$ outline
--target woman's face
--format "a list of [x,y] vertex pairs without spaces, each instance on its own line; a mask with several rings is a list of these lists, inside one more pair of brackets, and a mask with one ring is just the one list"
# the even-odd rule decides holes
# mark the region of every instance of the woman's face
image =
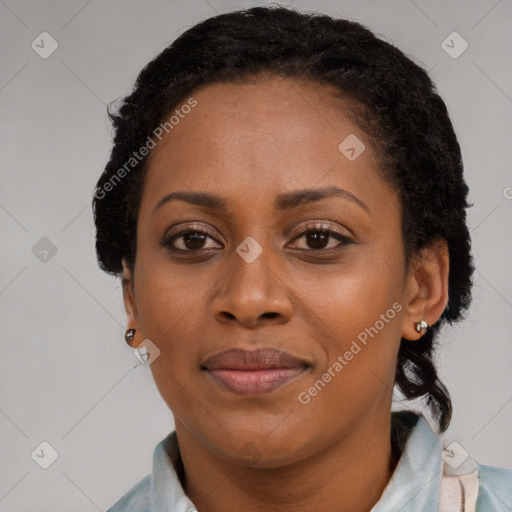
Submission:
[[[177,429],[186,429],[197,441],[218,455],[270,467],[302,459],[322,450],[357,429],[388,420],[400,336],[414,338],[412,318],[407,307],[408,281],[402,245],[400,207],[396,192],[378,175],[376,153],[365,133],[346,115],[347,104],[327,93],[319,84],[274,77],[249,84],[214,84],[198,90],[192,96],[198,103],[174,125],[151,152],[139,214],[134,289],[125,288],[125,302],[130,318],[129,326],[137,329],[136,345],[148,338],[161,352],[150,367],[158,388],[175,417]],[[296,359],[266,354],[260,361],[243,354],[261,348],[284,351]],[[190,194],[189,198],[161,200],[176,192]],[[229,349],[241,349],[234,353],[210,359]]]

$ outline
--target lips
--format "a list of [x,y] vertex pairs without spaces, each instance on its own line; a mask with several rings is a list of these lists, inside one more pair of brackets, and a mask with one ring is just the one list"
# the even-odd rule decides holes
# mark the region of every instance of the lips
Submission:
[[305,372],[310,365],[305,361],[285,352],[271,348],[263,348],[255,350],[231,349],[207,358],[201,366],[213,380],[224,388],[237,394],[252,394],[269,393]]
[[307,366],[306,362],[295,357],[285,352],[270,348],[262,348],[255,350],[231,349],[212,356],[205,360],[202,366],[206,369],[211,370],[221,369],[242,370],[250,371],[251,370],[261,370],[283,368],[287,369],[294,368],[299,368]]

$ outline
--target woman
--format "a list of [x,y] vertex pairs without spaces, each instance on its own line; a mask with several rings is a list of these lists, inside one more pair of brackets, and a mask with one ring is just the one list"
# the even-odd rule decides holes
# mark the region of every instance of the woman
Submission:
[[110,511],[249,511],[325,510],[362,511],[512,510],[512,471],[477,465],[456,445],[443,452],[441,441],[421,413],[391,413],[394,383],[408,399],[423,398],[442,432],[449,426],[452,402],[433,365],[432,350],[441,325],[459,320],[469,304],[473,268],[466,220],[467,194],[459,146],[446,110],[427,74],[395,48],[356,23],[282,8],[256,8],[213,17],[189,29],[142,70],[133,91],[111,117],[116,131],[111,157],[97,185],[94,200],[98,258],[102,270],[121,277],[128,320],[126,341],[150,367],[158,389],[175,417],[175,430],[155,448],[152,472],[112,507]]

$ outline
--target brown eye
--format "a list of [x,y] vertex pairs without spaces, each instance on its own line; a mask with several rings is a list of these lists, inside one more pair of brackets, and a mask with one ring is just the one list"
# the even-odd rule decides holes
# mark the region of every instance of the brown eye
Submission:
[[194,250],[201,249],[203,246],[207,237],[207,236],[202,233],[196,232],[185,233],[182,237],[183,239],[183,244],[186,248],[190,250]]
[[[187,230],[183,230],[168,237],[163,243],[163,245],[168,246],[171,250],[179,252],[193,252],[208,249],[217,248],[219,245],[217,241],[207,233],[199,230],[193,230],[189,229]],[[207,242],[211,240],[209,244]]]
[[[323,225],[317,225],[315,226],[307,226],[294,240],[293,247],[305,251],[309,250],[313,252],[321,252],[323,251],[327,252],[341,248],[354,242],[346,235]],[[297,243],[296,240],[303,240],[303,243]]]
[[328,232],[322,231],[311,231],[306,234],[306,242],[310,248],[315,249],[324,249],[328,242],[331,236]]

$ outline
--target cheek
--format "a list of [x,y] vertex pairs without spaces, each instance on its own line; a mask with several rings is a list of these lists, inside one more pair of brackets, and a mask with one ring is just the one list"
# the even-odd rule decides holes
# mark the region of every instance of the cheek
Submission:
[[154,381],[163,399],[176,416],[186,416],[191,414],[189,409],[202,400],[192,392],[193,386],[200,373],[198,362],[200,357],[201,335],[205,330],[201,322],[205,317],[201,300],[211,287],[211,283],[204,279],[186,280],[177,273],[175,267],[171,273],[166,265],[151,265],[139,272],[140,284],[137,296],[139,319],[144,336],[157,345],[161,354],[150,366]]
[[[314,278],[308,279],[302,274],[302,311],[307,323],[313,324],[317,343],[322,352],[321,362],[310,381],[317,391],[311,389],[312,394],[324,395],[320,402],[335,400],[342,407],[355,407],[379,398],[382,392],[392,390],[398,348],[400,341],[402,310],[401,279],[403,264],[399,253],[391,257],[381,250],[355,259],[347,265],[315,274]],[[339,413],[335,406],[331,413]]]
[[192,275],[189,269],[185,274],[177,265],[170,266],[166,261],[154,261],[140,266],[136,275],[136,284],[137,304],[139,319],[144,335],[155,343],[166,357],[171,368],[179,366],[185,367],[197,361],[196,355],[200,347],[201,339],[201,333],[205,332],[204,322],[206,317],[204,309],[204,301],[213,287],[216,280],[207,272],[198,272]]
[[[402,299],[403,285],[401,277],[403,273],[403,263],[400,255],[396,250],[393,254],[375,245],[374,248],[357,247],[339,264],[298,268],[288,277],[290,285],[297,297],[297,302],[304,305],[302,313],[306,315],[311,311],[311,318],[316,318],[316,323],[325,326],[330,338],[345,340],[355,337],[366,328],[371,326],[397,302]],[[396,315],[396,308],[390,314],[394,319]]]

